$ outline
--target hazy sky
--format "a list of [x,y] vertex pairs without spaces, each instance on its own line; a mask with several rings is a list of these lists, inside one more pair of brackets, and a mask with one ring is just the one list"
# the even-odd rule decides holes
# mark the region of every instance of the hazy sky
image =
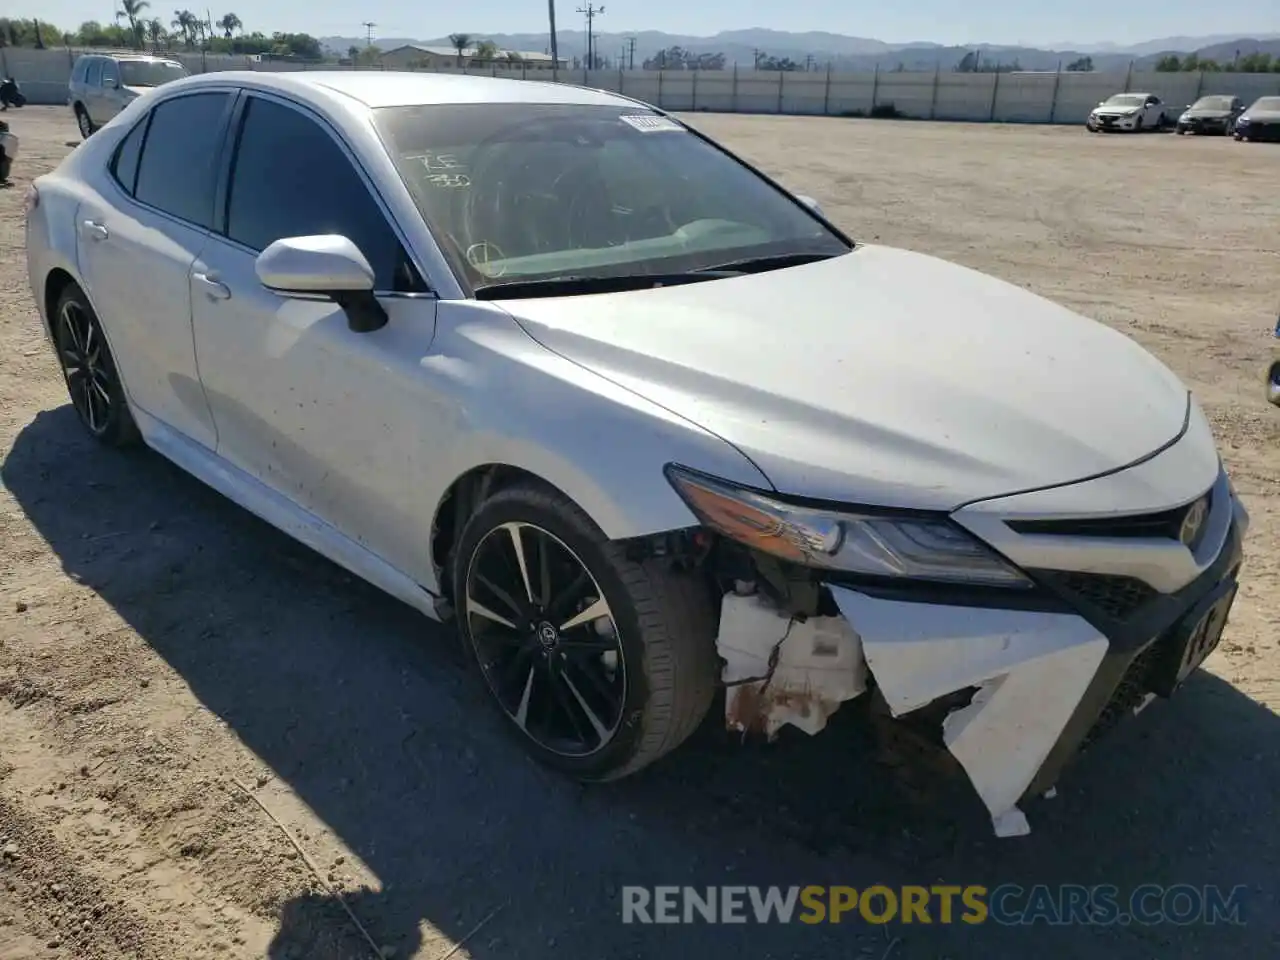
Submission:
[[[790,0],[748,5],[738,0],[613,0],[605,0],[606,13],[596,20],[600,31],[622,32],[646,29],[705,36],[726,29],[761,27],[793,31],[822,30],[894,42],[928,40],[943,43],[973,42],[1051,44],[1109,41],[1124,44],[1167,36],[1280,32],[1280,0],[1125,0],[1076,0],[1072,3],[1039,3],[1026,0],[915,0],[891,3],[842,0]],[[296,30],[320,36],[362,36],[361,20],[376,21],[375,36],[426,38],[462,31],[478,34],[546,31],[546,0],[475,0],[466,4],[424,4],[410,0],[363,0],[358,4],[320,4],[303,0],[220,0],[211,8],[213,20],[229,10],[241,17],[247,30]],[[111,21],[113,0],[8,0],[5,15],[47,19],[66,30],[86,20]],[[558,28],[582,29],[579,0],[556,0]],[[178,3],[152,1],[152,15],[169,22]]]

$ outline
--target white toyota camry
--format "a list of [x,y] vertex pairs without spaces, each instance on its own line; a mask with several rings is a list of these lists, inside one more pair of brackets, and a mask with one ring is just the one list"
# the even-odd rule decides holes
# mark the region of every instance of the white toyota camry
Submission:
[[816,209],[680,121],[633,99],[564,85],[409,73],[227,73],[182,79],[142,96],[33,186],[27,200],[27,253],[32,291],[83,426],[108,445],[140,440],[235,501],[430,617],[452,620],[512,733],[538,758],[582,779],[620,778],[672,751],[701,721],[722,689],[727,724],[771,734],[787,723],[815,733],[841,703],[862,695],[959,763],[1003,836],[1027,831],[1019,801],[1052,785],[1065,761],[1123,715],[1172,692],[1217,644],[1237,588],[1246,515],[1224,471],[1206,418],[1179,378],[1124,335],[1008,284],[933,257],[851,241]]

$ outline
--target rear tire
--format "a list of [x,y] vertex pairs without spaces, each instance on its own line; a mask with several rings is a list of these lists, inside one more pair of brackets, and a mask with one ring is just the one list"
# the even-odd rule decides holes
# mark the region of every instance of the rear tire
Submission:
[[96,128],[83,105],[77,104],[75,110],[78,127],[83,139],[87,140],[91,135],[95,132]]
[[99,320],[81,289],[72,283],[61,294],[50,320],[55,348],[73,406],[83,426],[97,440],[107,446],[122,447],[136,443],[140,435],[129,409],[117,368]]
[[715,650],[716,612],[709,587],[696,575],[678,572],[658,560],[633,561],[619,544],[609,541],[585,512],[561,493],[536,482],[524,482],[495,492],[468,520],[459,540],[452,572],[453,595],[462,643],[511,733],[536,760],[583,781],[608,781],[632,774],[679,746],[699,726],[713,699],[719,667]]

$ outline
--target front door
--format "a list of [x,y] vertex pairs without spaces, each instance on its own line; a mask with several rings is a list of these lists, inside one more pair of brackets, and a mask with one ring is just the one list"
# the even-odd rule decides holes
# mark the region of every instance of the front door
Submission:
[[77,212],[78,252],[86,290],[110,340],[132,405],[211,449],[215,444],[214,425],[199,382],[191,326],[191,272],[197,256],[209,241],[217,158],[232,95],[224,91],[185,95],[159,103],[124,139],[110,163],[111,180],[103,189],[103,195],[82,201]]
[[[230,185],[224,236],[215,236],[195,264],[194,334],[202,381],[218,431],[218,454],[424,585],[435,582],[428,552],[433,506],[419,494],[433,461],[430,438],[444,411],[421,368],[434,336],[436,305],[407,258],[403,245],[344,147],[322,121],[290,105],[266,97],[247,96]],[[285,298],[262,287],[255,273],[256,254],[278,238],[339,233],[354,241],[374,267],[380,299],[391,318],[385,328],[369,333],[352,333],[342,310],[329,300]]]

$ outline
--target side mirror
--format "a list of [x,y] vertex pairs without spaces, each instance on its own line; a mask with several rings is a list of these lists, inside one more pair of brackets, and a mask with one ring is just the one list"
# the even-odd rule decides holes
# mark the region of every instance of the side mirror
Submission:
[[822,215],[822,211],[818,202],[812,197],[805,195],[796,195],[796,199],[820,215]]
[[387,324],[387,314],[373,295],[375,275],[366,258],[351,240],[342,235],[316,235],[278,239],[260,253],[255,262],[255,272],[263,286],[284,296],[304,295],[328,297],[338,304],[347,315],[349,328],[354,332],[372,332]]

